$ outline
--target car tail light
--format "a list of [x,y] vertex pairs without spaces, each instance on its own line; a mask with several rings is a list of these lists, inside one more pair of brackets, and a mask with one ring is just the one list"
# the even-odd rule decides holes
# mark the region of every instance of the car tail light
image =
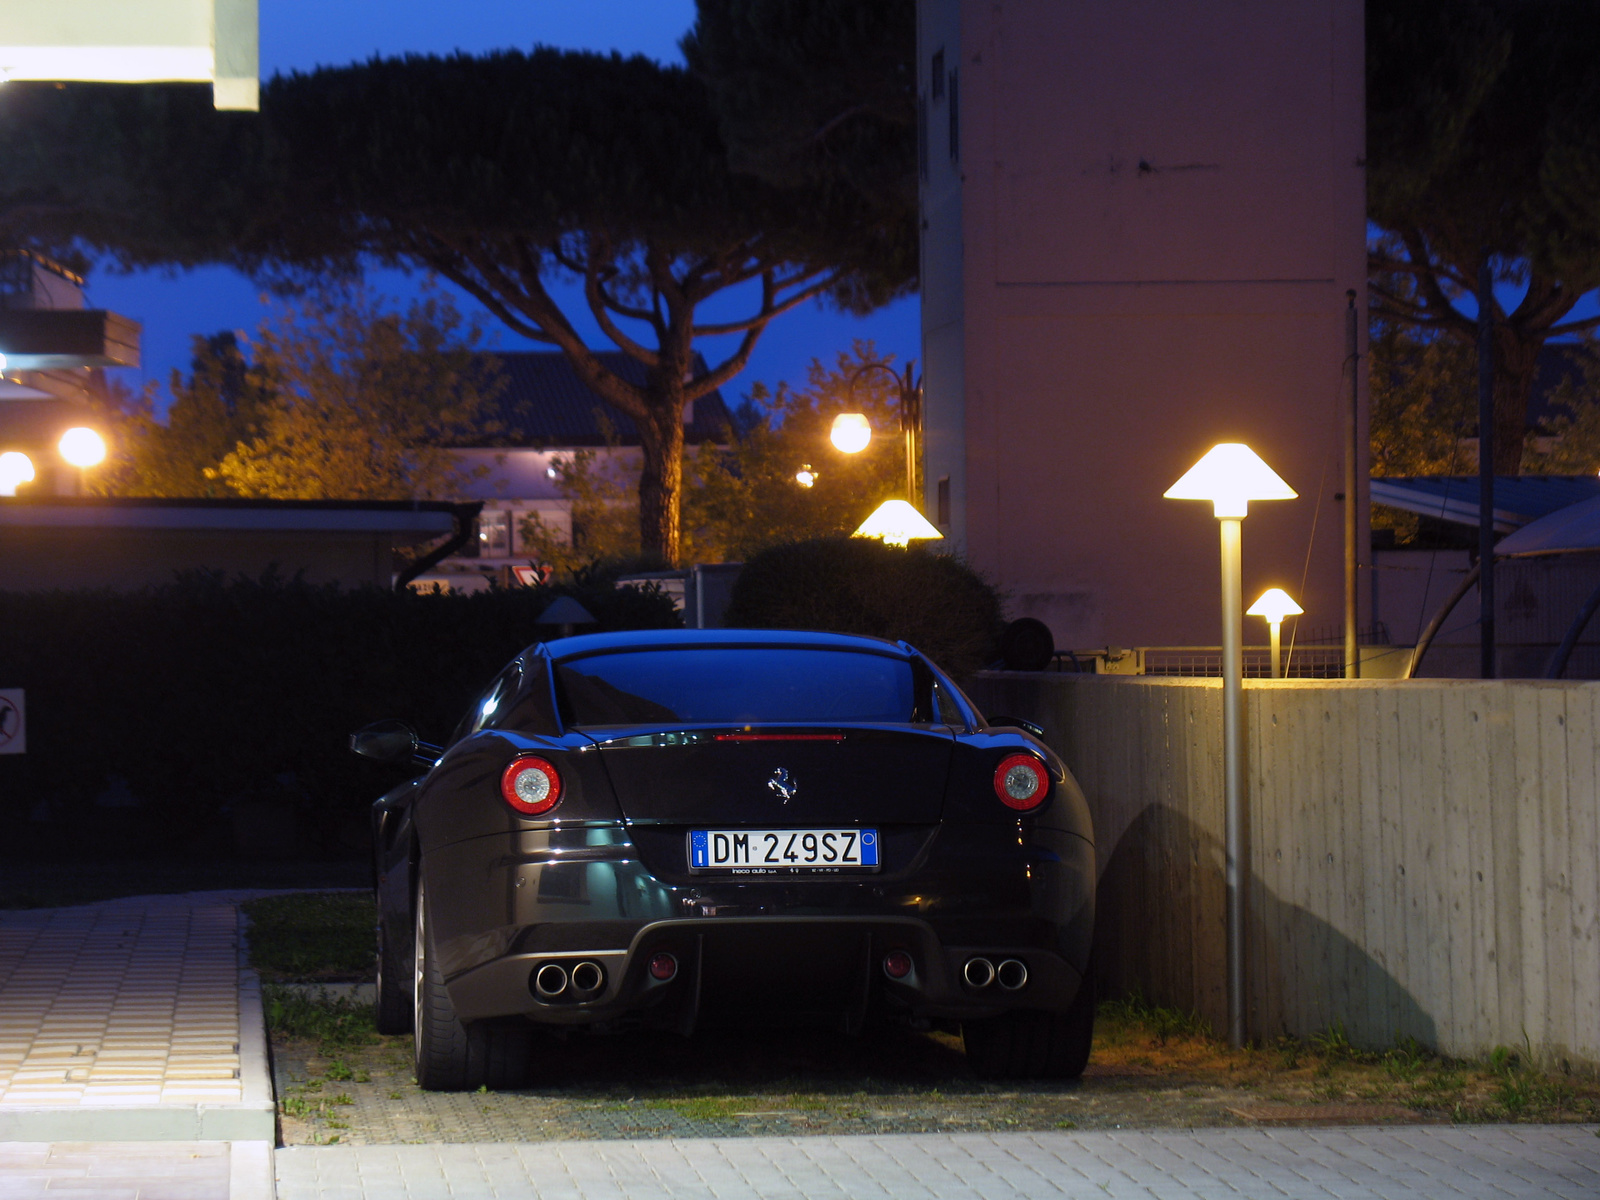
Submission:
[[541,757],[525,756],[513,760],[502,773],[501,788],[503,799],[519,814],[529,816],[543,815],[554,809],[559,802],[562,792],[562,783],[559,773],[553,764]]
[[997,767],[994,777],[994,787],[999,800],[1010,808],[1020,811],[1032,810],[1040,805],[1048,795],[1049,777],[1044,763],[1032,754],[1018,753],[1005,757]]

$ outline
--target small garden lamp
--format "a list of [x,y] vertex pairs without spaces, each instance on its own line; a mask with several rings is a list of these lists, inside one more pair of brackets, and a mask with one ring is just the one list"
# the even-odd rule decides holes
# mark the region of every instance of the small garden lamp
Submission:
[[1270,588],[1247,610],[1247,614],[1265,618],[1269,625],[1271,653],[1271,678],[1276,679],[1282,678],[1281,657],[1281,624],[1286,616],[1302,614],[1304,610],[1281,588]]
[[1245,932],[1248,863],[1244,858],[1245,805],[1242,676],[1242,521],[1252,500],[1293,499],[1297,494],[1249,447],[1241,443],[1221,443],[1211,449],[1163,495],[1168,499],[1211,500],[1221,528],[1221,585],[1225,818],[1225,874],[1227,925],[1229,1039],[1235,1048],[1245,1045]]
[[866,448],[871,440],[872,432],[870,423],[863,413],[840,413],[833,421],[830,432],[830,439],[835,447],[843,453],[850,454],[858,453]]
[[19,451],[8,451],[0,454],[0,496],[15,496],[19,485],[34,481],[35,471],[31,458]]
[[888,545],[907,547],[912,539],[938,539],[945,536],[910,504],[904,500],[894,499],[883,503],[858,528],[852,536],[879,538]]

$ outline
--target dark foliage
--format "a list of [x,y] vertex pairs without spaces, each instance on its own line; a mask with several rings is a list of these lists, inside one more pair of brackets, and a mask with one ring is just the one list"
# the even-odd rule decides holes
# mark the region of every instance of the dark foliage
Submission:
[[1495,304],[1494,385],[1496,472],[1512,475],[1519,470],[1540,351],[1547,341],[1594,330],[1600,319],[1574,315],[1575,306],[1600,284],[1600,76],[1600,6],[1589,0],[1367,0],[1368,217],[1385,232],[1370,254],[1369,294],[1375,316],[1425,337],[1442,336],[1472,347],[1478,339],[1473,294],[1482,261],[1489,259],[1497,282],[1523,285],[1514,305]]
[[730,627],[804,629],[860,634],[905,641],[926,654],[959,681],[991,662],[1002,624],[1000,599],[994,589],[961,560],[914,548],[905,551],[865,538],[832,538],[793,543],[762,552],[746,564],[734,588],[723,623]]
[[11,853],[30,849],[105,857],[246,854],[307,858],[361,851],[369,802],[407,776],[354,757],[346,748],[349,732],[378,718],[397,717],[410,722],[425,740],[444,741],[474,696],[512,656],[550,633],[535,620],[557,594],[572,594],[599,620],[596,629],[661,628],[681,623],[669,599],[658,591],[594,583],[564,587],[433,595],[315,586],[270,577],[257,581],[196,574],[161,588],[138,592],[0,593],[0,679],[27,690],[28,753],[0,758],[0,811]]

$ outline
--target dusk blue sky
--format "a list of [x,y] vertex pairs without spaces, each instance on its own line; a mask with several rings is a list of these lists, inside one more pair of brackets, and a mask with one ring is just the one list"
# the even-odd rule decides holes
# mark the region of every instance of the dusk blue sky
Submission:
[[[407,53],[481,52],[502,47],[552,46],[645,54],[662,62],[682,62],[676,42],[694,21],[694,0],[340,0],[260,0],[261,75]],[[234,271],[212,268],[172,275],[152,271],[120,276],[101,269],[89,277],[89,302],[143,322],[142,367],[116,373],[136,388],[153,379],[165,389],[171,368],[189,368],[191,336],[226,329],[253,330],[265,313],[258,288]],[[862,319],[808,305],[778,318],[766,331],[747,368],[724,393],[733,403],[756,381],[801,383],[812,357],[829,362],[856,338],[874,339],[880,352],[903,360],[919,356],[919,305],[912,297]],[[401,298],[414,292],[416,283],[397,271],[369,275],[376,289]],[[485,323],[501,349],[543,348],[519,338],[486,314]],[[590,321],[577,320],[591,346],[610,346]],[[569,289],[567,311],[577,319],[587,316],[576,289]],[[730,350],[732,338],[702,342],[709,358]],[[473,300],[457,292],[463,311],[481,311]],[[708,313],[713,316],[745,308],[737,302]]]

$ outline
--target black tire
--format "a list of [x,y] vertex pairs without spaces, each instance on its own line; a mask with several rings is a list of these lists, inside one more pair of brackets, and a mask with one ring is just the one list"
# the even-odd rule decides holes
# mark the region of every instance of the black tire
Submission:
[[1025,1010],[961,1024],[965,1052],[975,1074],[984,1079],[1077,1079],[1083,1074],[1091,1053],[1095,1012],[1095,991],[1092,978],[1086,978],[1066,1013]]
[[379,1034],[398,1035],[411,1032],[413,1024],[413,999],[405,963],[396,939],[388,935],[387,924],[381,913],[377,927],[375,1026]]
[[415,1081],[425,1090],[450,1091],[517,1088],[527,1081],[532,1033],[525,1021],[463,1023],[456,1015],[437,962],[432,932],[428,924],[425,886],[418,884],[415,920],[415,966],[413,974],[413,1024]]

